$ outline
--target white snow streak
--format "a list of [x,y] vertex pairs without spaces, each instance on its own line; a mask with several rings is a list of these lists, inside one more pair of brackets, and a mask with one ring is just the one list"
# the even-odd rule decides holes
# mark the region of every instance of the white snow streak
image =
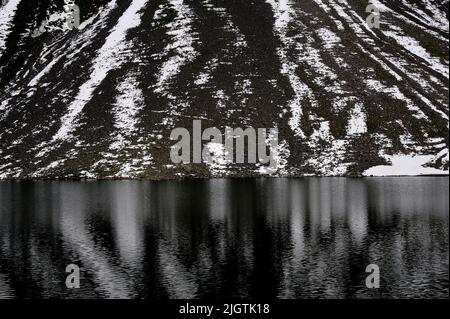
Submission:
[[398,154],[396,155],[387,155],[383,156],[392,164],[390,165],[386,165],[376,166],[369,169],[364,172],[363,175],[368,176],[406,176],[429,175],[448,175],[450,171],[436,169],[432,167],[428,167],[425,165],[432,161],[436,157],[433,155],[408,155]]
[[120,93],[116,100],[116,104],[113,110],[116,119],[115,125],[117,129],[125,134],[132,134],[136,130],[136,126],[138,122],[137,116],[144,103],[144,99],[142,91],[138,87],[137,82],[135,78],[130,76],[124,79],[117,88]]
[[62,118],[62,126],[53,138],[54,141],[65,139],[69,137],[75,127],[77,116],[80,114],[87,102],[89,102],[95,90],[105,78],[109,71],[120,66],[124,62],[121,58],[121,52],[127,49],[125,38],[128,30],[136,27],[140,24],[141,20],[139,11],[144,8],[148,0],[134,0],[118,21],[118,23],[100,50],[98,55],[94,62],[90,79],[81,86],[78,94],[75,99],[70,105],[68,109],[68,113]]
[[329,50],[334,48],[337,44],[341,43],[341,39],[333,32],[331,30],[324,28],[322,28],[316,31],[324,43],[324,47]]
[[[401,20],[411,25],[413,25],[419,28],[433,36],[443,41],[448,42],[448,39],[442,36],[438,33],[422,26],[404,15],[404,12],[397,12],[389,8],[378,0],[369,0],[369,3],[373,5],[378,8],[380,12],[385,13],[389,13]],[[432,19],[439,22],[440,26],[439,28],[445,30],[443,31],[448,31],[448,20],[437,8],[432,5],[428,3],[427,5],[429,10],[433,13]],[[437,26],[435,22],[431,22],[429,17],[428,23],[423,20],[410,12],[408,14],[415,17],[420,20],[427,25]],[[408,7],[414,6],[409,0],[407,8]],[[429,1],[427,0],[421,0],[424,1]]]
[[375,92],[387,94],[393,98],[400,100],[405,102],[407,107],[413,114],[413,116],[419,119],[423,119],[428,120],[428,118],[422,110],[411,100],[404,95],[396,85],[389,87],[385,86],[379,81],[373,79],[365,81],[368,88],[374,90]]
[[[100,166],[107,164],[110,166],[120,167],[117,173],[113,176],[117,178],[131,178],[139,176],[147,168],[152,164],[153,159],[150,153],[149,145],[152,145],[138,132],[139,117],[139,113],[145,105],[143,93],[139,87],[135,75],[130,72],[122,81],[117,88],[119,92],[113,110],[115,120],[114,125],[116,129],[113,137],[113,141],[109,148],[109,152],[102,153],[102,159],[97,162],[91,167],[91,171],[95,171]],[[133,138],[141,136],[136,142]]]
[[211,155],[210,161],[206,160],[205,159],[205,163],[213,176],[222,173],[226,172],[228,164],[230,164],[227,158],[227,152],[224,145],[220,143],[208,142],[205,147]]

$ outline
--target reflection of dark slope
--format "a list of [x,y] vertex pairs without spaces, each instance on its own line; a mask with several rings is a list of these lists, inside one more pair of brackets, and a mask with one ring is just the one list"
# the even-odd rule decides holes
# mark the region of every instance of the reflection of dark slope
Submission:
[[[231,189],[226,180],[218,180],[204,189],[210,196],[229,193],[230,198],[245,198],[246,200],[226,204],[223,215],[217,214],[200,215],[196,212],[213,212],[216,206],[200,207],[192,196],[203,187],[193,183],[189,190],[178,189],[174,185],[154,192],[162,206],[155,207],[154,211],[161,212],[153,218],[162,218],[152,222],[162,234],[158,256],[164,285],[171,297],[212,297],[225,296],[232,297],[255,296],[277,296],[278,269],[275,252],[283,250],[283,229],[275,226],[267,230],[265,226],[265,217],[255,215],[258,210],[258,202],[261,195],[249,189],[245,183]],[[166,196],[172,199],[172,204],[165,200]],[[274,210],[272,214],[277,214],[278,210]],[[274,282],[267,282],[270,277]],[[277,202],[274,206],[281,204]]]
[[[372,202],[371,207],[377,212],[369,214],[369,236],[376,239],[365,247],[370,253],[370,259],[386,260],[384,268],[392,269],[383,280],[387,289],[383,294],[395,296],[399,298],[422,298],[437,285],[441,278],[448,277],[448,230],[442,220],[447,218],[444,213],[448,208],[448,202],[443,201],[436,186],[426,181],[412,185],[407,179],[403,179],[400,187],[381,181],[374,181],[369,184],[368,197]],[[427,193],[433,204],[429,204],[418,197],[417,193]],[[409,216],[400,217],[399,211],[407,211]],[[397,193],[402,195],[402,201],[395,200]],[[434,272],[425,272],[432,264],[434,268]],[[422,215],[420,225],[415,221]],[[422,216],[425,211],[430,212],[426,217]],[[399,275],[406,279],[399,281]],[[386,226],[381,228],[380,221]],[[436,256],[443,259],[437,261]],[[364,293],[362,288],[358,293]],[[418,276],[419,271],[422,275]],[[405,289],[407,284],[409,288]]]
[[157,249],[155,252],[159,264],[157,270],[161,277],[159,280],[170,298],[194,298],[198,296],[199,284],[200,278],[196,266],[199,256],[201,242],[208,230],[206,216],[196,214],[196,203],[201,202],[195,199],[195,194],[196,185],[192,185],[192,191],[184,192],[175,185],[162,185],[151,189],[153,196],[157,199],[154,206],[149,209],[156,213],[151,216],[152,221],[151,223],[153,230],[159,234]]
[[[369,296],[390,295],[401,297],[421,296],[427,293],[419,289],[421,284],[431,285],[444,277],[447,235],[438,212],[445,211],[440,203],[435,210],[428,203],[415,199],[418,193],[433,192],[425,181],[416,185],[405,185],[405,192],[389,185],[381,186],[382,180],[367,184],[361,181],[329,180],[317,181],[313,180],[302,183],[281,180],[276,183],[270,183],[254,192],[245,181],[234,185],[230,195],[234,200],[225,209],[227,217],[216,219],[213,215],[205,216],[196,213],[207,210],[195,204],[197,200],[188,201],[189,194],[196,194],[200,189],[194,184],[182,192],[170,188],[163,192],[171,198],[176,198],[174,203],[161,206],[156,210],[165,213],[154,215],[163,219],[158,221],[163,238],[160,254],[164,284],[172,296],[186,296],[193,292],[197,296],[257,296],[275,296],[283,298],[306,297],[345,297],[368,296],[364,283],[365,277],[365,265],[376,263],[392,275],[383,278],[383,287],[395,287],[395,291],[388,288]],[[399,278],[415,276],[412,270],[421,269],[426,275],[417,282],[417,288],[407,289]],[[416,230],[426,237],[427,228],[441,229],[428,240],[421,242],[414,235]],[[226,181],[218,181],[208,190],[213,193],[226,194]],[[415,220],[424,210],[435,216],[422,224],[420,231]],[[204,284],[213,277],[216,283],[227,282],[226,286],[214,288]],[[176,291],[174,283],[177,278],[182,278],[183,284]],[[431,261],[437,272],[424,271]],[[412,215],[400,217],[396,215],[398,211]],[[408,240],[399,235],[403,232],[408,235]],[[164,261],[171,262],[173,266],[164,266]],[[214,248],[204,252],[204,246]],[[258,211],[264,211],[264,215],[258,216]],[[215,265],[221,265],[218,274]],[[369,211],[369,207],[374,207],[376,211]],[[435,248],[431,249],[430,243],[434,243]],[[164,195],[160,202],[165,204]],[[402,269],[400,274],[394,269]]]
[[[15,296],[24,298],[28,296],[27,292],[19,288],[25,283],[28,282],[31,288],[35,291],[40,291],[41,287],[33,280],[32,265],[30,256],[31,244],[30,236],[31,228],[27,220],[28,218],[29,208],[21,206],[18,207],[16,212],[13,207],[6,204],[2,207],[0,239],[0,273],[4,273],[8,275],[9,280],[9,284]],[[8,187],[8,189],[2,188],[2,193],[18,203],[29,194],[27,191],[11,187]],[[16,229],[18,224],[22,225],[21,229]],[[28,234],[25,236],[20,236],[20,234]],[[9,213],[6,209],[10,209]],[[20,258],[12,258],[14,256]],[[5,214],[3,211],[5,208]]]
[[[51,185],[47,188],[40,185],[26,185],[22,191],[18,185],[7,189],[2,187],[2,194],[9,196],[19,203],[26,203],[32,199],[34,210],[25,204],[4,207],[5,211],[0,220],[0,274],[6,274],[11,289],[18,298],[57,298],[68,297],[72,298],[89,297],[137,297],[141,292],[140,285],[141,279],[141,256],[144,245],[139,239],[140,233],[136,222],[140,210],[127,205],[140,202],[130,197],[140,195],[139,188],[132,192],[127,185],[101,191],[89,186],[83,190],[71,185],[66,185],[61,188]],[[69,290],[65,287],[66,274],[65,269],[68,264],[78,264],[81,268],[81,289]],[[109,196],[120,192],[119,202],[108,201]],[[18,224],[22,225],[21,230],[15,230]],[[94,204],[85,207],[79,203]],[[97,212],[95,203],[101,203]],[[21,237],[22,232],[27,235]]]
[[[211,192],[217,195],[227,193],[227,181],[219,180],[209,187],[204,187],[198,183],[192,183],[189,190],[171,185],[154,187],[152,192],[157,204],[149,210],[154,211],[151,223],[155,231],[160,233],[159,247],[157,254],[160,263],[159,270],[162,276],[160,280],[171,297],[216,297],[222,295],[236,294],[238,296],[249,294],[243,290],[246,284],[247,278],[240,278],[241,273],[249,270],[247,245],[251,242],[243,243],[241,238],[236,238],[234,232],[247,234],[247,231],[241,231],[238,223],[236,228],[232,227],[236,223],[231,219],[227,223],[223,219],[229,210],[227,206],[223,207],[224,215],[198,213],[211,211],[212,206],[197,205],[202,201],[193,199],[198,191]],[[221,284],[226,281],[233,281],[234,276],[240,281],[224,290]]]
[[[147,191],[147,187],[141,184],[128,183],[117,187],[112,187],[110,193],[115,195],[115,200],[112,202],[111,213],[113,232],[109,238],[115,238],[116,253],[115,258],[119,261],[121,268],[129,277],[129,279],[137,289],[141,282],[143,257],[145,249],[143,234],[143,223],[146,216],[141,212],[145,211],[145,207],[140,200]],[[135,293],[141,292],[137,290]]]

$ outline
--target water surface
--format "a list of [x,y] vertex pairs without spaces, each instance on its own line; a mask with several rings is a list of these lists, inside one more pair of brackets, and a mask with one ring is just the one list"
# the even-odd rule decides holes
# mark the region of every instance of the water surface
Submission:
[[[63,182],[0,182],[0,298],[257,298],[367,298],[448,297],[449,270],[448,177],[424,177],[420,178],[379,178],[357,179],[340,178],[211,180],[150,182],[140,181]],[[70,263],[81,266],[81,289],[68,290],[65,285],[65,269]],[[365,267],[376,263],[381,269],[381,288],[375,290],[365,287]]]

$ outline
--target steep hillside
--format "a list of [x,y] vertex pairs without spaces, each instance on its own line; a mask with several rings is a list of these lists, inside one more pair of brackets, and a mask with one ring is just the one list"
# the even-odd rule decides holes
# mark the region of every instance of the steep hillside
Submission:
[[[2,0],[0,13],[0,178],[165,178],[184,177],[257,176],[265,172],[260,165],[227,164],[220,160],[207,164],[173,165],[170,160],[170,131],[177,127],[191,128],[194,119],[201,119],[204,127],[279,128],[278,165],[277,176],[337,175],[428,174],[448,173],[449,123],[449,37],[448,0],[366,0],[113,0],[109,1],[69,0],[46,1]],[[380,28],[370,28],[366,22],[366,8],[371,3],[380,10]],[[79,5],[81,25],[71,30],[66,22],[71,4]]]

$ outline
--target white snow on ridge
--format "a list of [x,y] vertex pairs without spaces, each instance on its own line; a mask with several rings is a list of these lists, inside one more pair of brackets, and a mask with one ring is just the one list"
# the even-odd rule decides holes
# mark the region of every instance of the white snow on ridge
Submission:
[[203,86],[209,82],[211,78],[211,76],[210,74],[205,72],[201,72],[197,77],[194,82],[197,86]]
[[[404,12],[397,12],[388,7],[382,3],[378,0],[369,0],[369,4],[373,5],[382,13],[389,13],[401,20],[411,25],[413,25],[441,40],[448,43],[449,40],[438,33],[434,31],[424,27],[404,15]],[[429,4],[427,4],[429,10],[433,11],[433,15],[436,20],[440,20],[442,19],[447,20],[447,24],[446,28],[448,32],[448,19],[444,18],[437,8]],[[426,24],[430,26],[430,22],[425,22],[421,21]],[[409,2],[407,6],[411,6],[411,2]],[[416,16],[420,21],[421,19]],[[412,13],[408,12],[410,15]],[[423,0],[421,1],[427,1]]]
[[405,102],[407,107],[413,114],[413,116],[419,119],[423,119],[428,120],[428,118],[422,110],[411,100],[404,95],[396,85],[389,87],[385,86],[380,82],[371,78],[370,80],[366,80],[366,84],[368,88],[373,90],[379,93],[387,94],[393,98],[400,100]]
[[443,65],[438,58],[432,57],[428,51],[420,45],[419,41],[415,40],[415,39],[408,36],[398,34],[396,31],[384,31],[383,33],[387,36],[393,38],[396,42],[414,55],[420,58],[426,62],[433,70],[443,75],[448,79],[449,77],[449,65]]
[[[424,80],[420,73],[413,73],[405,68],[405,64],[409,64],[407,62],[401,61],[397,58],[393,56],[384,54],[383,52],[377,49],[378,53],[384,58],[391,63],[402,72],[406,74],[410,80],[414,81],[425,89],[432,90],[428,82]],[[363,45],[357,44],[358,48],[372,59],[378,63],[381,67],[395,77],[398,82],[404,81],[403,77],[401,76],[389,66],[378,57],[363,48]],[[413,111],[417,113],[416,117],[421,118],[426,118],[425,114],[416,106],[399,91],[398,87],[394,87],[389,89],[390,93],[403,100],[407,101],[408,107]],[[429,108],[437,113],[444,119],[448,121],[448,116],[444,112],[439,109],[429,100],[417,91],[415,93],[417,97],[421,99]],[[371,80],[367,81],[370,82]]]
[[430,167],[424,166],[429,163],[435,159],[435,155],[408,155],[399,154],[395,155],[384,155],[383,157],[387,159],[392,165],[382,165],[373,167],[367,170],[362,174],[365,176],[409,176],[432,175],[448,175],[450,171],[446,170],[441,170]]
[[[426,5],[427,9],[431,12],[432,16],[428,18],[429,24],[430,24],[440,29],[448,32],[449,30],[449,21],[445,14],[446,13],[441,11],[429,0],[422,0]],[[448,9],[448,2],[447,0],[446,6]]]
[[35,87],[44,75],[46,75],[53,67],[63,56],[63,55],[58,56],[60,57],[55,58],[40,71],[28,84],[29,87]]
[[136,130],[136,126],[138,122],[137,116],[144,103],[144,99],[142,91],[138,88],[136,79],[132,76],[128,76],[120,83],[117,89],[120,93],[116,100],[116,104],[113,110],[116,119],[115,125],[118,130],[122,131],[127,134],[131,134]]
[[172,43],[165,48],[164,56],[173,55],[162,65],[155,88],[155,93],[167,94],[168,85],[169,81],[179,73],[181,67],[194,59],[197,54],[193,46],[194,41],[195,41],[192,28],[193,17],[193,13],[189,7],[184,2],[184,0],[169,0],[169,2],[176,11],[177,15],[174,21],[168,24],[169,30],[167,34],[173,38]]
[[[77,39],[73,40],[67,48],[61,51],[60,55],[52,59],[28,84],[29,87],[36,87],[44,76],[49,73],[56,64],[64,57],[67,61],[64,66],[64,68],[75,61],[74,57],[90,44],[95,37],[97,29],[103,24],[105,19],[108,15],[117,5],[116,1],[113,0],[107,4],[106,7],[94,16],[80,24],[79,29],[84,30],[89,25],[90,25],[89,29],[84,31]],[[44,49],[44,53],[40,55],[40,60],[43,60],[52,51]],[[90,24],[95,20],[97,21],[91,25]]]
[[337,44],[341,43],[341,39],[333,32],[330,30],[326,28],[322,28],[316,31],[324,43],[324,47],[329,50],[334,48]]
[[361,103],[357,103],[351,113],[351,116],[348,123],[347,130],[347,135],[352,135],[363,134],[367,132],[366,115],[363,109],[363,105]]
[[7,36],[9,35],[10,29],[12,25],[11,24],[16,12],[18,5],[20,2],[20,0],[10,0],[2,7],[0,7],[0,56],[5,48]]
[[329,121],[318,118],[316,120],[318,125],[314,130],[308,143],[312,149],[315,149],[320,142],[325,142],[327,146],[318,150],[314,154],[306,160],[306,164],[315,170],[316,174],[327,176],[339,176],[344,175],[347,171],[348,164],[344,163],[347,152],[347,141],[342,139],[335,139],[331,134]]
[[116,99],[115,105],[112,111],[115,119],[114,125],[116,129],[113,137],[113,141],[109,148],[109,152],[101,153],[102,159],[97,162],[93,165],[88,173],[95,176],[95,172],[98,167],[106,164],[113,167],[120,167],[117,173],[110,174],[116,178],[137,178],[147,168],[153,163],[153,159],[150,153],[149,142],[142,137],[136,141],[131,138],[139,135],[138,129],[139,117],[139,113],[145,105],[143,93],[139,87],[134,73],[130,73],[123,79],[117,88],[119,93]]
[[[195,59],[198,54],[193,45],[197,38],[192,26],[194,18],[194,14],[190,7],[186,4],[184,0],[168,0],[169,4],[176,12],[176,17],[172,22],[167,24],[169,30],[167,33],[171,38],[171,43],[165,48],[163,53],[158,56],[161,58],[169,58],[162,65],[159,71],[156,84],[154,86],[154,92],[169,99],[169,109],[166,116],[162,121],[163,126],[171,126],[176,118],[181,114],[181,110],[188,107],[189,103],[185,101],[177,99],[169,90],[171,80],[179,74],[182,67]],[[157,10],[156,16],[160,16]]]
[[365,49],[361,44],[357,44],[357,46],[360,50],[362,52],[367,55],[376,62],[386,71],[398,81],[402,81],[403,79],[402,77],[389,66],[379,58],[370,52]]
[[271,4],[275,19],[275,31],[278,35],[283,43],[283,47],[278,49],[278,54],[282,64],[281,73],[287,76],[294,92],[294,98],[288,103],[292,114],[289,124],[291,128],[297,136],[303,138],[305,135],[300,126],[300,122],[303,115],[303,111],[301,103],[305,97],[311,94],[310,88],[304,83],[300,79],[295,72],[297,68],[297,61],[289,61],[286,51],[287,48],[296,43],[288,37],[288,25],[296,18],[292,16],[293,8],[292,10],[290,0],[282,0],[278,1],[272,0],[266,0],[266,3]]
[[[377,37],[376,33],[370,28],[368,26],[365,22],[351,7],[346,1],[342,0],[336,0],[334,1],[330,0],[329,4],[334,10],[337,14],[339,16],[344,20],[357,36],[359,38],[371,45],[374,45],[374,40],[367,35],[370,34],[375,38]],[[318,2],[321,0],[313,0]],[[358,20],[359,23],[356,22],[355,19]]]
[[271,163],[267,164],[263,164],[259,163],[256,164],[257,168],[256,172],[261,175],[284,176],[288,176],[288,159],[291,155],[288,143],[284,139],[275,147],[268,145],[270,148],[271,157],[272,155]]
[[[6,99],[0,102],[0,112],[4,113],[2,112],[7,109],[8,105],[9,99]],[[1,116],[0,119],[2,118]]]
[[148,0],[134,0],[120,18],[117,24],[100,50],[98,55],[94,61],[91,74],[90,79],[81,86],[78,93],[73,102],[69,105],[68,112],[62,119],[62,126],[53,138],[53,141],[63,140],[69,137],[76,125],[77,118],[85,106],[90,100],[95,90],[106,77],[109,71],[120,66],[124,62],[120,54],[127,49],[127,44],[125,41],[127,31],[138,26],[141,21],[141,17],[140,10],[143,9]]
[[[427,80],[419,72],[412,72],[409,68],[411,63],[402,56],[393,56],[381,51],[379,47],[375,45],[374,39],[378,37],[376,33],[366,25],[365,21],[353,10],[346,0],[330,0],[329,3],[339,16],[345,20],[348,25],[355,33],[359,38],[372,47],[379,57],[383,57],[408,76],[412,80],[418,83],[425,88],[429,87]],[[423,59],[430,67],[439,72],[448,78],[448,66],[443,65],[439,60],[433,57],[423,48],[416,42],[412,45],[405,43],[411,43],[412,38],[408,37],[407,41],[403,38],[395,39],[399,44],[404,46],[407,50]],[[385,6],[377,0],[374,0],[370,2],[375,5],[382,12],[388,12],[398,19],[400,19],[408,23],[412,23],[411,20],[400,15],[396,12]],[[413,23],[420,28],[441,39],[440,35],[419,25]],[[393,35],[383,31],[384,25],[380,32],[384,32],[385,36],[392,37]],[[369,53],[378,63],[383,64],[380,60],[373,55]],[[403,81],[403,79],[396,76],[399,81]],[[313,0],[319,3],[320,0]],[[360,22],[356,23],[354,19]],[[367,35],[372,35],[372,38]],[[449,41],[444,38],[444,40]]]
[[228,164],[230,164],[227,158],[227,152],[224,145],[220,143],[210,142],[205,145],[205,147],[211,155],[209,159],[205,159],[205,164],[213,176],[216,176],[221,173],[225,173],[227,168]]
[[402,0],[404,6],[409,8],[412,10],[407,13],[419,20],[426,25],[434,27],[444,31],[449,31],[449,23],[447,17],[433,4],[428,0],[421,0],[422,4],[424,4],[426,8],[431,14],[427,13],[422,10],[415,4],[410,1],[406,2],[405,0]]

